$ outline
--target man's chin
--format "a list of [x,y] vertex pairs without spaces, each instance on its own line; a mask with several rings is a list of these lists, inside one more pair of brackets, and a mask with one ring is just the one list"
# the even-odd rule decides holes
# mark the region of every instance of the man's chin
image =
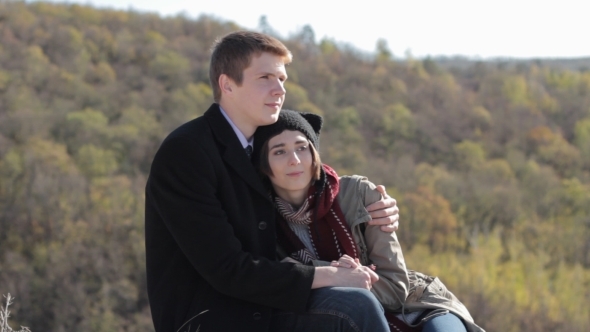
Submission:
[[273,114],[269,117],[269,123],[268,121],[267,125],[273,124],[278,121],[280,111]]

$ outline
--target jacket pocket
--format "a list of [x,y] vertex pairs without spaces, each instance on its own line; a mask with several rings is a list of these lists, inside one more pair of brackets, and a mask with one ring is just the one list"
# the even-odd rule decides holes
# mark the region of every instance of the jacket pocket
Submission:
[[440,280],[438,277],[434,277],[433,281],[430,283],[424,293],[423,297],[427,299],[430,303],[435,304],[442,304],[446,306],[450,306],[452,301],[451,295],[444,284]]
[[419,272],[413,271],[409,271],[410,289],[406,303],[416,303],[416,302],[434,305],[450,305],[452,300],[452,295],[438,277],[429,276]]

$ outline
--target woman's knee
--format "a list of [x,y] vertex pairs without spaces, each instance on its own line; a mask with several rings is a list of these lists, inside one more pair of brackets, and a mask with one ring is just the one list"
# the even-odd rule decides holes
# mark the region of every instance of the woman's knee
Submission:
[[435,317],[427,321],[424,325],[422,331],[425,332],[466,332],[465,326],[459,317],[451,313],[447,313],[447,314],[440,316]]
[[326,288],[313,291],[308,308],[309,312],[317,314],[328,314],[336,316],[350,324],[350,328],[355,331],[388,331],[387,322],[384,315],[384,309],[377,299],[370,291],[357,288],[337,287]]
[[350,302],[355,304],[356,309],[363,308],[377,315],[381,316],[384,314],[384,310],[382,306],[373,293],[368,290],[364,289],[355,288],[351,288],[349,291],[350,298],[349,299]]
[[350,311],[355,312],[360,309],[382,315],[384,311],[382,306],[373,294],[367,290],[358,288],[342,287],[330,287],[328,288],[323,288],[313,291],[310,303],[310,307],[319,307],[332,309],[339,308],[343,311]]

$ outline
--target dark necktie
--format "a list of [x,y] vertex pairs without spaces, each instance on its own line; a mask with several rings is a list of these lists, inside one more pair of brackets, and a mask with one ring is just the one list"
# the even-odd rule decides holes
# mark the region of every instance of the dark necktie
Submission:
[[253,149],[251,145],[248,145],[245,149],[245,151],[249,159],[251,159],[251,157]]

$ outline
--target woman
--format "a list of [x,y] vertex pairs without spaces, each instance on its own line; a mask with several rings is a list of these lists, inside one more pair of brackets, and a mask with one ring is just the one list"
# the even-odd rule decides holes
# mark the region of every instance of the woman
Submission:
[[254,152],[253,159],[273,196],[279,215],[279,222],[277,234],[283,256],[302,264],[327,265],[349,268],[355,268],[361,264],[371,266],[379,276],[379,281],[373,284],[372,291],[383,306],[392,331],[484,331],[473,322],[467,310],[457,299],[438,279],[407,269],[400,246],[395,233],[385,233],[365,223],[371,219],[364,207],[380,199],[381,195],[366,178],[356,176],[339,178],[334,170],[321,162],[318,154],[319,134],[322,124],[322,118],[314,114],[283,110],[275,124],[258,128],[254,137]]

